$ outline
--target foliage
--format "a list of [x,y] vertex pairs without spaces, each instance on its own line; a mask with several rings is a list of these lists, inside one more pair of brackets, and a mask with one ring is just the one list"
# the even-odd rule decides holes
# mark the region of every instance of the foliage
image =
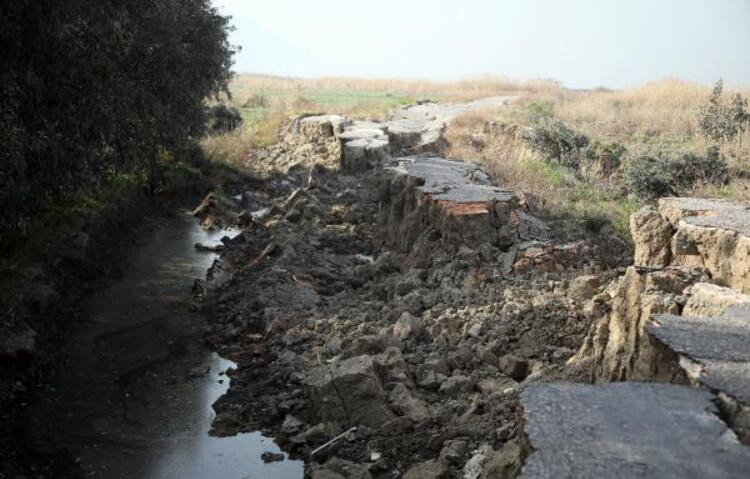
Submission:
[[526,114],[530,122],[535,124],[545,120],[548,120],[554,117],[554,106],[552,102],[548,101],[531,101],[525,106]]
[[584,149],[583,154],[587,159],[592,160],[600,156],[606,156],[610,157],[616,161],[619,162],[624,154],[627,150],[622,144],[615,142],[603,142],[594,140]]
[[555,162],[567,167],[576,169],[580,166],[581,152],[590,142],[587,137],[574,131],[558,120],[545,119],[525,132],[524,138],[531,148],[539,152],[549,161]]
[[74,197],[81,190],[102,181],[106,172],[120,172],[146,178],[153,188],[159,181],[158,157],[161,150],[172,150],[188,139],[197,137],[205,131],[205,98],[227,90],[233,49],[228,42],[229,21],[205,0],[17,0],[3,4],[0,22],[0,142],[3,146],[0,162],[0,230],[22,229],[29,219],[47,205]]
[[211,133],[218,134],[225,133],[237,129],[241,124],[243,120],[241,113],[237,108],[229,107],[222,103],[220,103],[213,106],[208,109],[208,126]]
[[686,153],[670,156],[640,156],[630,161],[627,165],[625,172],[625,183],[629,192],[638,198],[650,200],[665,196],[676,195],[699,184],[705,183],[716,184],[724,184],[728,179],[728,169],[725,159],[720,156],[718,148],[710,147],[705,155],[699,155],[692,153]]
[[723,98],[723,81],[719,80],[715,85],[706,103],[701,110],[699,120],[699,129],[703,135],[715,141],[730,141],[743,132],[750,121],[750,111],[748,111],[748,100],[737,94],[733,96],[731,102],[727,105]]

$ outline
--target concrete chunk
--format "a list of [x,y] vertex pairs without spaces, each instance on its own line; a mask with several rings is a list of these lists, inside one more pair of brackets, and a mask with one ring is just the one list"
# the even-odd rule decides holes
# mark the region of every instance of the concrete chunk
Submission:
[[392,151],[407,154],[429,154],[441,153],[447,144],[443,136],[446,126],[458,116],[465,113],[485,109],[495,109],[504,107],[516,97],[498,96],[457,104],[440,104],[432,102],[426,102],[394,111],[385,125],[392,147]]
[[680,364],[692,380],[728,395],[746,404],[750,404],[750,326],[750,306],[744,305],[731,308],[723,315],[712,317],[699,317],[664,315],[655,315],[646,330],[668,348],[681,356]]
[[666,479],[673,478],[746,478],[750,469],[750,449],[740,444],[735,435],[718,417],[709,391],[683,386],[630,382],[597,386],[570,384],[541,384],[530,387],[520,396],[526,423],[525,430],[533,449],[523,468],[521,477],[529,479],[544,478],[629,478],[638,477]]
[[746,293],[750,293],[750,205],[745,203],[716,199],[684,198],[664,198],[659,201],[659,213],[670,222],[675,229],[671,244],[672,256],[671,265],[702,267],[707,269],[715,283]]
[[476,247],[484,243],[507,246],[518,242],[521,214],[517,197],[514,192],[491,185],[487,176],[479,167],[470,163],[437,157],[405,157],[391,162],[386,168],[381,190],[381,220],[385,225],[383,233],[387,243],[398,246],[403,250],[409,249],[418,236],[430,228],[437,230],[445,240]]

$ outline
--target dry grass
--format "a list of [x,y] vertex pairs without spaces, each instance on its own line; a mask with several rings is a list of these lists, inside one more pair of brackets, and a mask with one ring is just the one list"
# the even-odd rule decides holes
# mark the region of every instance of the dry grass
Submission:
[[[288,117],[301,113],[339,113],[357,119],[382,120],[392,108],[426,98],[445,102],[466,101],[489,96],[515,94],[522,98],[510,109],[473,112],[457,119],[449,129],[449,135],[464,136],[492,120],[527,126],[539,112],[553,116],[593,140],[622,143],[627,149],[625,160],[639,155],[690,151],[703,152],[709,144],[696,133],[698,112],[708,96],[711,87],[672,79],[652,82],[637,88],[619,91],[569,91],[552,81],[532,81],[522,82],[500,77],[482,77],[454,82],[390,79],[368,79],[337,77],[306,79],[258,75],[238,75],[232,83],[233,104],[241,109],[246,122],[242,131],[220,138],[207,140],[205,145],[209,153],[226,158],[229,163],[247,162],[247,149],[275,142],[277,129]],[[475,160],[478,154],[489,171],[504,184],[520,191],[533,192],[558,213],[582,216],[602,214],[626,230],[626,216],[636,204],[616,195],[612,190],[583,182],[563,169],[549,165],[519,145],[502,144],[506,139],[494,145],[490,154],[455,141],[452,156]],[[742,141],[722,146],[722,151],[734,167],[746,167],[750,160],[750,133]],[[731,186],[715,191],[706,186],[698,192],[739,198],[748,195],[746,186]]]
[[507,112],[476,112],[462,116],[448,128],[447,137],[450,143],[449,156],[475,162],[483,166],[495,183],[526,195],[530,204],[536,207],[538,213],[544,213],[547,219],[554,220],[560,232],[578,236],[582,230],[598,231],[603,224],[610,224],[617,235],[624,239],[629,238],[629,215],[639,207],[637,202],[624,197],[608,185],[591,183],[578,177],[573,171],[556,164],[545,161],[538,153],[530,149],[518,134],[520,126],[499,124],[487,133],[478,135],[485,127],[488,119],[485,115],[495,113],[507,118]]
[[709,87],[670,79],[651,83],[638,88],[614,92],[598,91],[572,94],[555,106],[557,116],[569,125],[590,136],[623,138],[641,134],[647,137],[665,135],[693,135],[696,130],[698,114],[710,91]]
[[[303,113],[338,113],[354,119],[383,120],[391,110],[401,105],[412,104],[418,99],[430,98],[442,101],[463,101],[503,94],[553,94],[562,90],[558,83],[550,81],[531,81],[521,82],[499,77],[484,77],[453,82],[440,82],[416,80],[382,79],[370,79],[335,77],[308,79],[246,74],[237,76],[230,85],[231,97],[230,103],[241,110],[244,122],[241,132],[207,140],[206,145],[210,153],[235,158],[229,162],[241,163],[247,155],[241,151],[241,145],[252,147],[264,146],[276,142],[278,129],[288,118]],[[224,140],[228,145],[219,145]]]
[[[621,91],[595,91],[579,92],[560,90],[528,92],[509,110],[473,112],[458,119],[449,127],[448,136],[452,145],[451,156],[480,162],[502,185],[518,191],[530,192],[537,196],[547,212],[553,216],[573,218],[584,223],[599,217],[608,220],[622,236],[627,236],[628,215],[638,207],[637,202],[626,197],[617,186],[583,180],[571,171],[545,161],[518,139],[514,131],[482,135],[484,144],[478,148],[472,139],[489,123],[530,126],[540,114],[557,118],[570,127],[596,141],[621,143],[627,150],[623,162],[643,154],[677,154],[689,151],[704,153],[711,143],[697,133],[699,111],[710,93],[711,87],[668,79]],[[726,197],[747,201],[750,197],[750,182],[737,176],[728,186],[705,185],[694,188],[693,195]],[[750,163],[750,136],[747,132],[742,140],[722,145],[721,150],[730,165],[738,171],[747,170]]]
[[519,81],[502,77],[486,76],[451,82],[441,82],[424,80],[376,79],[337,77],[328,77],[307,79],[248,74],[236,76],[232,83],[231,88],[236,103],[243,104],[260,93],[266,96],[271,102],[283,103],[288,97],[309,96],[310,92],[350,93],[371,94],[379,96],[393,96],[413,98],[434,98],[446,101],[465,101],[492,96],[513,93],[539,93],[559,91],[561,87],[559,83],[549,80],[541,80]]
[[205,137],[201,142],[201,146],[207,158],[214,162],[225,163],[235,168],[240,169],[246,168],[247,159],[250,152],[255,146],[250,136],[245,132],[241,130],[235,130],[235,131],[219,135]]

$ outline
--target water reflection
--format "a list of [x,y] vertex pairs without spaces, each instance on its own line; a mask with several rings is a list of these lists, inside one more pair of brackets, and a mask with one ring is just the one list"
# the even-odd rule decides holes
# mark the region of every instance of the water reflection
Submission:
[[288,460],[265,465],[259,456],[266,451],[279,452],[273,441],[256,433],[224,438],[210,437],[208,433],[214,413],[210,405],[228,389],[228,377],[219,375],[233,364],[205,349],[202,339],[201,318],[189,310],[188,299],[194,278],[203,277],[214,260],[215,254],[196,251],[194,243],[212,244],[219,241],[227,232],[205,233],[190,216],[184,215],[168,226],[153,232],[145,242],[131,251],[121,279],[109,287],[92,295],[82,307],[82,317],[66,344],[57,376],[40,392],[31,410],[29,436],[35,446],[48,452],[67,448],[79,461],[87,477],[114,479],[212,479],[297,479],[303,476],[302,462]]
[[193,479],[218,477],[225,478],[240,477],[250,479],[278,479],[302,477],[302,464],[297,461],[289,461],[287,456],[284,462],[264,464],[260,457],[262,453],[268,451],[276,453],[281,452],[277,445],[259,433],[240,434],[233,437],[212,437],[207,434],[214,414],[211,404],[227,391],[229,386],[228,377],[221,373],[236,366],[231,362],[211,353],[210,360],[210,371],[204,389],[204,402],[205,408],[201,427],[207,433],[195,435],[184,441],[179,441],[155,462],[156,467],[147,478],[152,479]]

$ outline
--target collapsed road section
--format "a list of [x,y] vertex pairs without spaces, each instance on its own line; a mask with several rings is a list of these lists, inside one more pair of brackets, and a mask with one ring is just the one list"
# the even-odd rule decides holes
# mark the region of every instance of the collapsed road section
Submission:
[[[562,242],[519,198],[520,194],[497,187],[477,165],[443,158],[439,141],[429,139],[444,123],[426,120],[410,140],[391,121],[399,121],[397,112],[390,122],[374,124],[326,115],[299,117],[290,125],[282,142],[260,153],[283,174],[270,176],[262,189],[243,192],[232,207],[243,230],[225,245],[206,282],[196,282],[195,293],[212,321],[207,339],[218,352],[238,364],[228,393],[217,402],[213,432],[220,435],[259,430],[275,437],[283,448],[306,462],[306,473],[314,479],[375,478],[616,477],[729,477],[750,467],[744,436],[746,390],[742,384],[746,357],[736,346],[745,313],[731,308],[746,301],[746,275],[736,265],[746,260],[742,205],[668,199],[657,210],[644,209],[632,217],[637,262],[629,268],[602,256],[591,241]],[[729,329],[713,330],[687,316],[713,317]],[[688,339],[700,334],[719,345],[709,350]],[[677,384],[584,384],[631,380],[658,381]],[[711,212],[720,210],[730,219],[722,229]],[[221,216],[219,208],[197,211],[198,215]],[[675,465],[683,454],[702,460]],[[434,103],[414,111],[436,110]],[[682,438],[664,446],[672,435]]]
[[[746,477],[750,468],[749,449],[739,443],[750,443],[750,357],[747,346],[750,336],[750,297],[748,293],[749,218],[747,205],[719,200],[683,198],[662,198],[657,209],[645,208],[631,217],[631,228],[636,245],[635,264],[586,306],[603,313],[570,365],[585,370],[594,382],[640,380],[673,383],[677,385],[630,383],[593,386],[553,384],[526,390],[521,400],[529,448],[532,452],[522,477]],[[555,441],[563,430],[569,435],[565,441]]]
[[750,449],[742,445],[720,419],[709,391],[672,385],[634,382],[623,382],[597,386],[570,384],[538,385],[525,390],[521,400],[526,418],[525,432],[534,450],[527,459],[521,476],[525,478],[627,478],[644,477],[670,479],[695,478],[747,478]]

